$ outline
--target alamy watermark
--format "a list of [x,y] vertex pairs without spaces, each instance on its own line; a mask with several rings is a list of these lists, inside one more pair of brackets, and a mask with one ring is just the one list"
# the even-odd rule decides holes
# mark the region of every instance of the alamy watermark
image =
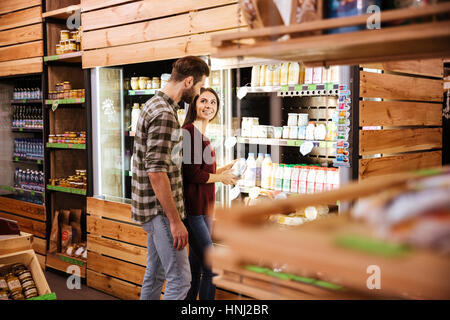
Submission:
[[366,285],[369,290],[377,289],[381,289],[381,270],[379,266],[375,265],[371,265],[367,267],[366,272],[366,273],[371,275],[367,278]]
[[79,266],[77,265],[71,265],[67,267],[66,273],[71,274],[68,278],[66,282],[66,285],[69,290],[80,290],[81,288],[81,270]]

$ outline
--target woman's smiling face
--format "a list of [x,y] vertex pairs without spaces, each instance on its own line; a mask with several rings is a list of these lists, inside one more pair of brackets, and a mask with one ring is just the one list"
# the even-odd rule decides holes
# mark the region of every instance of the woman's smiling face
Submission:
[[196,106],[197,116],[197,120],[201,121],[205,120],[209,121],[215,117],[217,110],[217,100],[214,94],[208,91],[203,91],[205,92],[202,92],[197,100]]

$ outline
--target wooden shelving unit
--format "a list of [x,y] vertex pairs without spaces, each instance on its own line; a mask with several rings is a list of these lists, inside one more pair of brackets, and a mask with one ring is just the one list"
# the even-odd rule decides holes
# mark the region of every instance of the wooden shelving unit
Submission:
[[[229,209],[216,210],[215,216],[217,220],[213,234],[225,247],[210,252],[209,256],[215,269],[222,271],[215,284],[261,299],[328,299],[350,298],[355,299],[399,298],[426,299],[449,299],[450,287],[444,279],[450,267],[450,261],[447,257],[429,249],[421,249],[379,238],[372,227],[362,222],[351,219],[349,214],[327,217],[295,227],[281,227],[265,223],[267,215],[279,213],[288,213],[307,206],[323,204],[331,200],[349,201],[368,196],[388,189],[404,188],[411,180],[448,172],[448,167],[443,169],[427,170],[395,174],[352,183],[333,191],[290,198],[249,207],[239,206]],[[383,275],[383,284],[381,290],[369,290],[366,285],[367,275],[366,269],[370,264],[379,266]],[[262,264],[270,266],[275,263],[284,268],[279,274],[270,268],[265,270],[249,270],[248,266]],[[339,286],[346,290],[333,290],[317,291],[317,280],[333,285],[329,289]],[[259,279],[259,283],[250,279]],[[310,279],[316,279],[309,284]]]
[[[81,10],[80,0],[46,0],[46,11],[43,15],[47,38],[46,52],[44,56],[44,73],[45,77],[44,108],[48,125],[43,135],[46,142],[50,134],[61,134],[65,132],[86,132],[86,144],[52,143],[45,143],[46,170],[48,174],[46,181],[46,199],[48,203],[47,210],[50,222],[53,220],[55,210],[81,209],[84,214],[86,210],[86,195],[90,195],[92,179],[89,136],[91,127],[90,100],[90,70],[82,70],[82,51],[56,55],[56,44],[60,43],[60,30],[69,30],[66,20],[77,11]],[[75,264],[81,267],[81,277],[86,278],[86,261],[67,256],[62,253],[48,253],[46,267],[66,272],[68,266]],[[78,169],[87,170],[88,185],[87,189],[68,188],[50,185],[50,179],[68,177],[75,174]],[[69,81],[73,89],[85,89],[85,97],[68,99],[49,99],[49,91],[54,91],[56,84]],[[86,242],[86,231],[84,227],[87,223],[82,219],[81,223],[82,229],[81,241]],[[51,228],[47,231],[50,235]]]
[[[291,61],[301,61],[308,65],[320,65],[359,64],[369,62],[430,58],[447,56],[450,49],[450,20],[433,22],[415,23],[410,25],[394,26],[387,25],[375,30],[364,30],[355,32],[336,34],[323,34],[311,36],[297,36],[302,33],[317,31],[325,32],[331,29],[353,26],[365,26],[371,14],[365,15],[321,20],[288,26],[269,27],[242,32],[216,35],[212,36],[212,46],[217,49],[213,56],[219,58],[225,58],[243,56],[259,57]],[[450,2],[416,8],[400,9],[381,12],[381,23],[389,23],[395,21],[429,17],[433,17],[440,14],[446,14],[447,19],[450,8]],[[283,41],[275,41],[288,34],[290,39]],[[268,37],[274,41],[263,40]]]

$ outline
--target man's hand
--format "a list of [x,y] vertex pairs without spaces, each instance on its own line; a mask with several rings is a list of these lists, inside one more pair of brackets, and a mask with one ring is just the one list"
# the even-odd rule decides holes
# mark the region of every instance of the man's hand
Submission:
[[173,238],[174,239],[173,246],[175,248],[178,250],[183,250],[187,244],[188,242],[188,233],[186,228],[184,224],[179,220],[170,223],[170,227]]

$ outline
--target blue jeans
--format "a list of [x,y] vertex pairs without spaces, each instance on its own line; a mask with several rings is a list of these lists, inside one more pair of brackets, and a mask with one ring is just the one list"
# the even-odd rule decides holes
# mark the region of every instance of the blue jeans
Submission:
[[165,280],[167,280],[164,295],[164,300],[184,300],[190,288],[191,277],[186,247],[180,251],[173,248],[173,238],[170,229],[170,224],[168,219],[164,214],[160,214],[142,225],[143,229],[147,232],[147,264],[142,286],[140,300],[160,300],[161,291]]
[[214,300],[216,288],[211,279],[217,274],[213,274],[211,268],[205,264],[205,250],[210,247],[212,247],[212,242],[210,232],[211,228],[209,218],[203,214],[198,216],[188,216],[184,221],[189,234],[189,259],[191,270],[191,276],[192,278],[191,287],[185,300],[196,300],[198,294],[199,296],[199,300]]

